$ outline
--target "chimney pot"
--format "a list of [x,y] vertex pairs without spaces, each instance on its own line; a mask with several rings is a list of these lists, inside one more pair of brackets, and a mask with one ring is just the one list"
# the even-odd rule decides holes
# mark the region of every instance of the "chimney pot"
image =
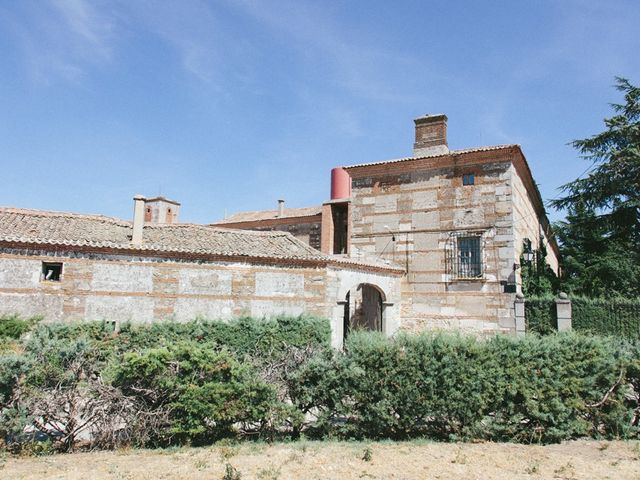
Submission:
[[285,200],[283,199],[279,199],[278,202],[278,212],[277,217],[279,218],[284,216],[284,206]]
[[447,116],[443,114],[428,115],[414,119],[415,127],[415,140],[413,153],[415,157],[444,154],[449,152],[447,141]]
[[144,220],[144,214],[146,198],[140,194],[134,196],[134,205],[133,226],[133,230],[131,243],[134,245],[141,245],[142,243]]
[[351,197],[351,179],[347,171],[341,167],[336,167],[331,170],[331,200],[342,199],[347,199]]

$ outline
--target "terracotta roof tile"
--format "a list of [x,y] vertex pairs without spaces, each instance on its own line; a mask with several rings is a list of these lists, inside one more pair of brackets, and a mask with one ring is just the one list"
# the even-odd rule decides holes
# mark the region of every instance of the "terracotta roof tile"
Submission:
[[189,224],[159,225],[145,225],[143,232],[143,244],[137,246],[131,244],[132,222],[96,215],[87,215],[24,209],[0,208],[0,241],[22,243],[49,245],[84,246],[104,248],[230,256],[322,260],[328,259],[324,255],[297,239],[287,232],[273,231],[263,232],[231,229]]
[[132,222],[104,216],[0,207],[0,242],[49,246],[87,247],[155,253],[195,254],[227,257],[275,259],[318,262],[345,268],[359,268],[390,271],[398,273],[402,271],[398,266],[381,261],[327,256],[314,249],[287,232],[243,230],[192,224],[154,225],[144,225],[143,245],[131,245]]
[[355,168],[372,166],[396,163],[429,158],[443,157],[451,155],[457,155],[488,151],[500,150],[520,146],[516,144],[506,144],[504,145],[500,145],[480,147],[456,150],[452,150],[447,153],[443,153],[416,157],[408,157],[375,162],[352,165],[341,167],[347,170]]
[[285,208],[283,216],[278,216],[278,210],[267,210],[257,211],[241,212],[234,214],[223,220],[214,223],[216,225],[220,225],[230,223],[235,223],[268,220],[279,218],[293,218],[320,215],[322,211],[322,207],[316,207],[292,208]]

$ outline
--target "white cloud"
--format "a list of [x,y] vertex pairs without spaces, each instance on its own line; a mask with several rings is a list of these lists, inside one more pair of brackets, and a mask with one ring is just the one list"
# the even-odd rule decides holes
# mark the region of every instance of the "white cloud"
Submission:
[[77,81],[85,75],[89,66],[109,62],[112,57],[112,43],[114,27],[114,20],[109,12],[96,3],[83,0],[50,0],[40,2],[26,1],[12,3],[11,8],[5,7],[1,13],[2,21],[7,27],[7,31],[13,34],[16,46],[22,53],[27,70],[32,80],[38,83],[49,84],[60,79],[73,81]]
[[624,75],[629,68],[637,68],[637,62],[630,66],[629,59],[637,59],[637,53],[640,49],[640,37],[637,33],[639,18],[636,1],[591,2],[582,0],[573,0],[562,2],[550,2],[552,24],[548,26],[549,32],[530,52],[523,52],[522,61],[514,70],[514,77],[519,80],[537,80],[552,77],[562,70],[563,74],[572,73],[577,81],[600,81],[611,82],[614,75]]
[[101,10],[97,7],[95,2],[89,2],[85,0],[52,0],[52,5],[62,18],[69,32],[69,36],[74,36],[74,44],[84,43],[92,54],[108,60],[111,56],[111,49],[110,42],[114,28],[114,20],[107,11]]
[[407,72],[420,76],[423,84],[427,84],[438,76],[434,69],[430,69],[423,58],[419,60],[400,51],[392,51],[376,45],[375,38],[353,40],[344,34],[349,31],[347,26],[341,27],[336,19],[329,14],[323,3],[313,3],[300,1],[264,2],[252,0],[229,1],[231,5],[241,7],[241,10],[278,35],[285,37],[293,51],[297,50],[300,58],[325,65],[329,68],[320,72],[325,76],[326,80],[354,95],[373,101],[412,103],[416,101],[416,96],[405,90],[398,89],[408,78]]
[[90,73],[91,68],[108,64],[127,48],[137,48],[142,45],[133,43],[141,34],[155,36],[177,54],[178,61],[185,71],[199,80],[215,86],[222,83],[224,75],[237,76],[245,80],[251,76],[249,71],[233,59],[247,45],[237,35],[219,22],[212,7],[205,2],[197,0],[165,1],[132,1],[48,0],[40,2],[26,0],[8,7],[0,7],[1,21],[7,25],[23,55],[23,59],[32,79],[40,83],[51,83],[59,80],[78,81]]

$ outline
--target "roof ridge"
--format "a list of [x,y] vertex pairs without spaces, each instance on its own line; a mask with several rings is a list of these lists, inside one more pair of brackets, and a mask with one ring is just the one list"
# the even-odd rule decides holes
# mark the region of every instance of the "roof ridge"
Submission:
[[264,231],[240,229],[227,227],[222,227],[214,225],[191,223],[176,223],[174,224],[145,224],[144,228],[160,229],[183,228],[197,228],[206,231],[216,231],[223,234],[232,233],[240,233],[244,235],[265,236],[269,236],[273,237],[278,236],[286,236],[290,233],[288,232],[272,230],[274,231]]
[[0,207],[0,213],[9,213],[33,216],[50,217],[73,218],[88,219],[102,221],[107,221],[124,226],[129,226],[133,223],[130,221],[114,217],[98,214],[90,214],[37,209],[10,207]]
[[212,225],[220,225],[228,223],[241,223],[283,219],[288,218],[317,216],[322,212],[322,205],[313,205],[315,206],[297,207],[285,207],[281,216],[278,209],[272,209],[245,211],[235,212],[228,217],[212,223]]
[[423,155],[416,157],[412,156],[378,161],[345,166],[341,168],[347,169],[360,167],[402,162],[406,161],[417,160],[432,158],[444,157],[452,155],[456,155],[479,152],[497,150],[516,147],[521,148],[521,144],[497,144],[499,145],[466,148],[466,149],[451,150],[445,153],[440,153],[428,155]]

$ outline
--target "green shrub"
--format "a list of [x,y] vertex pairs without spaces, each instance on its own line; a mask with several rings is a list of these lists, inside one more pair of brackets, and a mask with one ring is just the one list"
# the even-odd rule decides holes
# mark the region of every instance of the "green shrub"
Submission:
[[167,410],[169,423],[166,430],[159,432],[160,436],[152,440],[163,445],[170,442],[202,444],[233,435],[233,426],[238,423],[257,425],[266,423],[276,405],[275,389],[260,380],[248,365],[242,364],[227,351],[215,351],[205,345],[184,341],[175,345],[125,354],[120,364],[115,367],[113,385],[121,389],[124,394],[139,397],[149,410]]
[[554,333],[557,329],[557,316],[555,299],[551,296],[544,296],[542,297],[527,297],[525,301],[525,311],[526,331],[529,333],[535,333],[543,335]]
[[[577,331],[599,335],[609,335],[634,340],[640,340],[640,299],[603,298],[594,299],[582,297],[572,297],[572,328]],[[549,334],[557,331],[557,325],[555,299],[551,297],[532,297],[525,300],[525,314],[528,332],[542,334]]]
[[[173,442],[203,442],[233,433],[233,426],[241,425],[249,432],[273,436],[294,427],[299,434],[303,415],[288,403],[290,375],[316,351],[329,349],[330,325],[326,320],[309,317],[282,317],[269,320],[245,318],[228,322],[198,320],[183,323],[165,322],[149,325],[123,324],[117,333],[113,322],[82,322],[67,324],[40,324],[28,337],[12,340],[11,348],[0,350],[0,433],[18,439],[23,428],[43,418],[64,415],[54,410],[65,407],[58,401],[74,401],[94,434],[98,446],[162,444]],[[71,449],[76,433],[72,422],[55,435],[68,440],[61,449]],[[154,381],[146,385],[145,375]],[[172,370],[177,364],[179,371]]]
[[[270,438],[278,435],[355,438],[398,439],[426,437],[438,440],[476,439],[525,442],[553,442],[580,437],[629,438],[637,435],[638,396],[628,395],[630,386],[640,393],[640,344],[607,337],[566,334],[518,337],[499,336],[484,340],[469,336],[445,334],[401,335],[389,339],[378,333],[355,332],[349,336],[343,352],[329,349],[329,322],[302,317],[267,320],[241,319],[230,322],[200,321],[146,326],[124,325],[117,334],[109,322],[66,325],[40,325],[29,335],[20,337],[17,349],[0,353],[0,434],[18,439],[26,425],[33,425],[50,434],[56,448],[71,449],[82,428],[94,435],[94,446],[107,449],[122,445],[204,444],[232,436],[253,434]],[[66,418],[61,422],[47,425],[46,418]],[[73,405],[75,423],[66,411]]]
[[[529,336],[523,339],[497,337],[488,343],[499,366],[495,380],[497,388],[496,409],[489,420],[490,439],[524,442],[553,442],[584,436],[626,437],[631,418],[629,409],[624,408],[625,387],[617,381],[620,374],[633,359],[623,356],[621,346],[608,339],[570,334],[547,337]],[[598,404],[612,386],[616,387],[602,404]]]
[[10,316],[6,316],[0,317],[0,338],[18,339],[25,333],[31,330],[41,319],[41,317],[32,317],[27,319],[23,319],[14,314]]
[[330,326],[327,320],[309,316],[289,317],[283,316],[269,319],[260,319],[245,317],[228,321],[199,319],[187,322],[163,321],[150,324],[139,324],[123,323],[120,327],[120,331],[116,334],[113,322],[79,322],[67,324],[47,324],[39,326],[40,334],[52,338],[76,339],[85,338],[97,343],[106,355],[118,354],[169,345],[185,340],[225,348],[241,356],[248,355],[252,356],[283,352],[292,347],[304,347],[310,345],[328,347],[330,343]]
[[581,436],[625,437],[634,434],[631,424],[632,410],[625,403],[625,383],[618,379],[636,360],[633,354],[611,339],[593,338],[566,334],[547,337],[530,336],[523,339],[499,336],[486,341],[461,336],[439,335],[401,336],[395,339],[386,339],[376,334],[356,334],[349,339],[344,352],[316,358],[298,373],[299,386],[292,396],[299,404],[312,404],[318,413],[317,434],[362,438],[406,438],[420,436],[448,440],[473,438],[525,442],[553,442]]
[[576,330],[602,335],[611,335],[636,340],[640,340],[640,299],[621,299],[617,298],[603,299],[590,299],[582,297],[572,297],[572,327]]

